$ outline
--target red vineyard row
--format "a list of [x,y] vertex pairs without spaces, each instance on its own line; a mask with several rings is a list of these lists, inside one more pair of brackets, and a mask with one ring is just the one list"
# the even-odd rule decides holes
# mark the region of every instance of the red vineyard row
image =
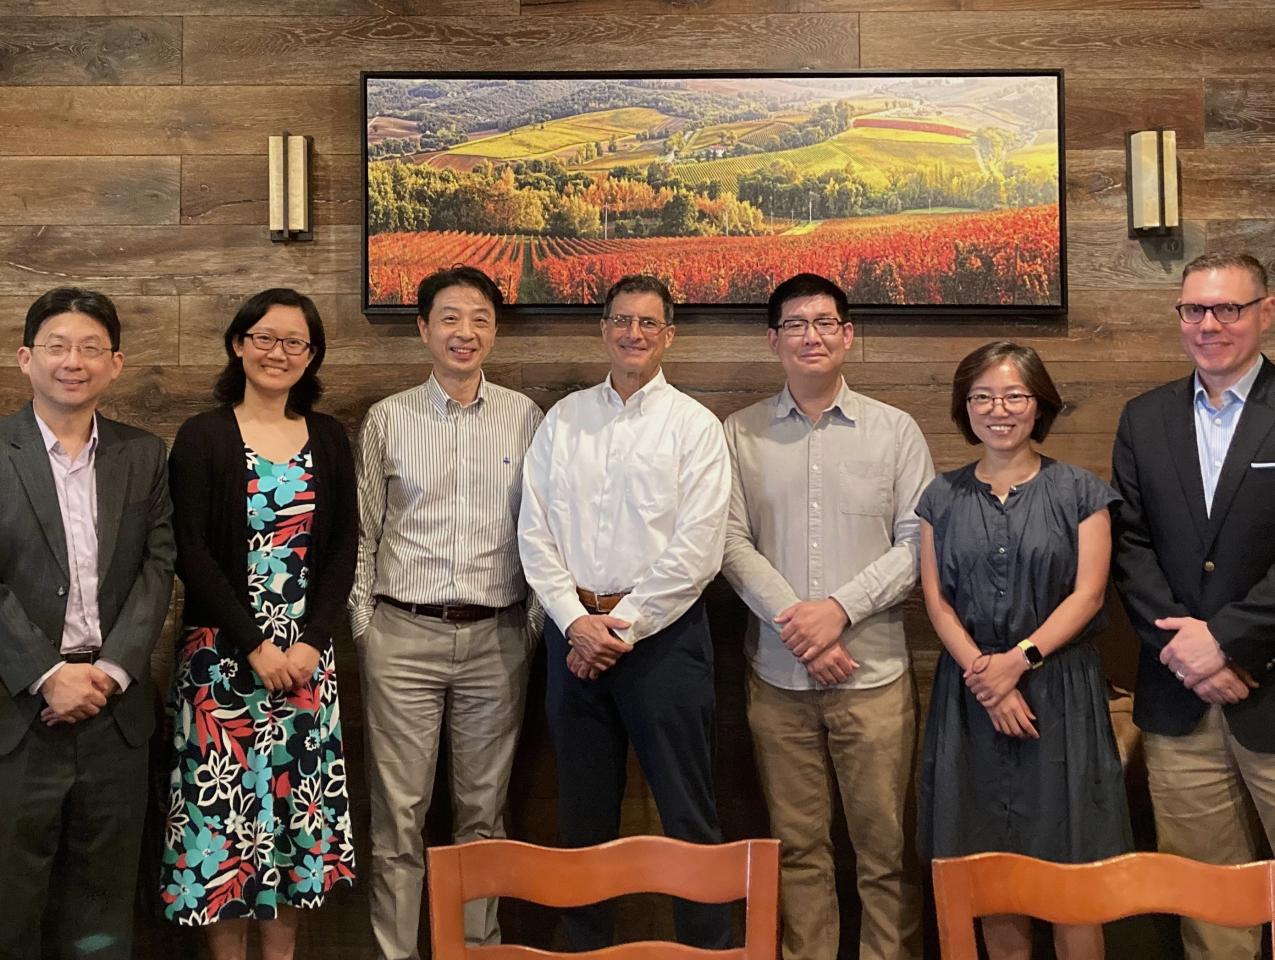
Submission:
[[901,216],[825,222],[816,230],[796,236],[651,238],[612,240],[436,232],[377,234],[369,238],[369,301],[377,305],[413,303],[418,279],[433,270],[466,262],[482,268],[498,282],[510,303],[527,290],[534,302],[600,303],[607,288],[624,274],[649,273],[664,278],[679,301],[697,303],[762,302],[781,279],[803,270],[822,274],[845,288],[853,302],[880,304],[1056,304],[1060,298],[1060,273],[1058,209],[1054,205],[989,213]]

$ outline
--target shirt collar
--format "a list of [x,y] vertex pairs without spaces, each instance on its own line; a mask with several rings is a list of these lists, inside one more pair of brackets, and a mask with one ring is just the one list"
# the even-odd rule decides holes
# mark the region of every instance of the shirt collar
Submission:
[[[636,400],[640,412],[643,408],[648,399],[656,395],[668,385],[661,367],[652,379],[629,398],[631,402]],[[602,386],[603,396],[608,405],[622,410],[626,405],[612,384],[612,377],[609,372],[607,377]]]
[[[32,411],[38,427],[41,433],[47,453],[65,454],[58,438],[49,426],[33,408]],[[98,421],[95,413],[91,422],[91,429],[89,441],[85,449],[91,452],[95,451],[99,436],[98,431]]]
[[[1247,402],[1247,397],[1253,386],[1262,367],[1263,357],[1259,355],[1253,365],[1242,377],[1223,392],[1224,401],[1223,406],[1229,405],[1229,401],[1225,401],[1225,396],[1230,395],[1242,403]],[[1194,392],[1195,401],[1208,404],[1208,396],[1197,371],[1193,376]]]
[[[857,395],[849,389],[843,377],[840,381],[840,387],[832,402],[824,412],[835,411],[851,424],[858,420],[860,404]],[[788,383],[786,382],[777,399],[775,419],[784,419],[796,412],[801,413],[791,393]]]
[[[462,406],[451,397],[431,373],[425,387],[428,399],[440,415],[447,416],[451,405]],[[486,395],[486,384],[485,374],[480,369],[480,379],[475,399],[470,406],[484,402]]]

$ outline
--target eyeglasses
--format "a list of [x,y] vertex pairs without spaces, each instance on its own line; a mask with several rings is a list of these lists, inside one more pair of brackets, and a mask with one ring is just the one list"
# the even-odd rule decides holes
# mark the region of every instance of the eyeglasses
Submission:
[[967,402],[971,409],[978,413],[990,413],[998,401],[1007,413],[1015,414],[1024,412],[1034,398],[1032,394],[1012,392],[1001,396],[996,396],[984,393],[977,393],[967,396]]
[[1202,322],[1206,314],[1211,312],[1217,321],[1222,324],[1228,324],[1235,323],[1244,309],[1266,299],[1265,295],[1242,304],[1231,302],[1222,302],[1214,304],[1183,303],[1176,305],[1175,309],[1183,322],[1190,324],[1198,324]]
[[311,343],[297,338],[283,338],[264,333],[251,333],[245,335],[244,339],[251,340],[254,346],[263,352],[270,352],[274,347],[276,343],[281,343],[284,353],[290,356],[299,356],[311,350]]
[[817,335],[826,337],[834,335],[843,327],[846,322],[834,317],[819,317],[809,320],[802,318],[790,318],[780,321],[778,328],[785,336],[796,338],[805,336],[808,329],[812,327]]
[[62,359],[68,356],[73,350],[77,351],[84,360],[92,361],[114,352],[111,348],[92,343],[74,345],[58,341],[41,344],[32,344],[32,348],[41,348],[53,359]]
[[644,333],[649,334],[657,333],[661,330],[671,325],[651,317],[641,317],[633,315],[611,315],[603,319],[613,328],[617,330],[627,330],[636,321],[640,330]]

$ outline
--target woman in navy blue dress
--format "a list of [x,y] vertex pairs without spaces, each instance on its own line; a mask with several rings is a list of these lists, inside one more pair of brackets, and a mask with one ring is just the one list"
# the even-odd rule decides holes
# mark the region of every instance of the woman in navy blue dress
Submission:
[[[982,445],[980,460],[936,478],[917,504],[922,523],[921,572],[927,611],[945,649],[937,667],[923,750],[920,845],[926,858],[959,856],[984,851],[1009,851],[1061,862],[1092,861],[1129,851],[1131,842],[1122,772],[1111,727],[1104,679],[1093,638],[1106,624],[1104,602],[1111,552],[1110,505],[1119,499],[1112,489],[1092,473],[1041,455],[1033,444],[1044,440],[1063,403],[1036,351],[1000,340],[980,348],[962,360],[954,377],[951,412],[969,443]],[[1021,915],[984,918],[984,937],[991,960],[1030,957],[1030,921]],[[1059,960],[1103,957],[1101,926],[1055,926],[1054,941]]]

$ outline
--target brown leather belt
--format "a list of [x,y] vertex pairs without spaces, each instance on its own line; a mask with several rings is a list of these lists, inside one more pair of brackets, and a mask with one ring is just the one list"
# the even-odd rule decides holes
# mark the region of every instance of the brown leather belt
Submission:
[[375,599],[407,612],[415,616],[423,616],[441,620],[445,622],[475,622],[495,617],[502,609],[472,604],[449,604],[445,605],[408,603],[383,595],[377,595]]
[[581,602],[591,614],[609,614],[630,591],[611,594],[597,594],[583,588],[577,588],[577,593]]

